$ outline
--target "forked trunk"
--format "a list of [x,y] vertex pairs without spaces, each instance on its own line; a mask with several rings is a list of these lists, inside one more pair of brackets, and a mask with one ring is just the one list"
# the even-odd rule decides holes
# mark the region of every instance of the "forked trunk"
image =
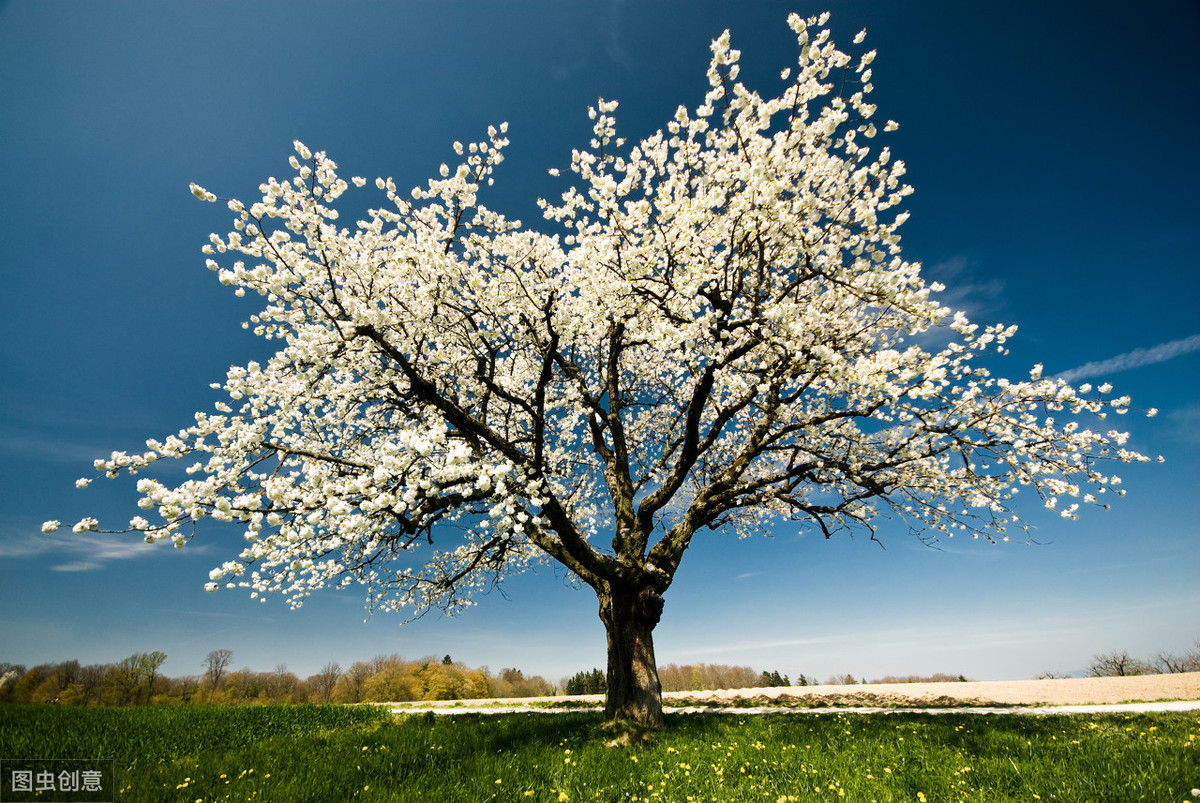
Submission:
[[663,726],[662,695],[653,646],[652,632],[662,615],[663,599],[654,589],[619,586],[614,583],[597,592],[600,605],[600,616],[606,628],[608,652],[606,716],[609,720],[629,720],[651,727]]

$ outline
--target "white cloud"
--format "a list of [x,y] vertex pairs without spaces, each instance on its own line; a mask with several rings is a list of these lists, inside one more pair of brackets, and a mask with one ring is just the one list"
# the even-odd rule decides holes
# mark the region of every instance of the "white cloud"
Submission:
[[622,35],[623,3],[618,2],[610,5],[608,19],[608,30],[607,43],[605,49],[607,56],[615,63],[631,74],[636,74],[636,64],[625,46]]
[[1200,444],[1200,404],[1190,404],[1172,411],[1165,417],[1171,424],[1174,431],[1174,437],[1181,442]]
[[1189,337],[1157,345],[1152,347],[1136,349],[1105,360],[1087,363],[1057,374],[1058,378],[1068,382],[1090,377],[1102,377],[1114,373],[1166,361],[1185,354],[1200,350],[1200,333]]
[[10,535],[0,541],[0,560],[25,559],[40,559],[49,564],[52,571],[71,572],[88,571],[98,569],[110,562],[145,557],[152,554],[163,554],[172,550],[169,546],[148,544],[136,534],[120,535],[59,533],[48,535],[38,534],[14,538]]
[[[924,265],[921,271],[922,279],[928,283],[937,282],[944,285],[945,289],[931,296],[933,300],[955,312],[963,312],[972,322],[980,324],[992,323],[1005,305],[1004,297],[1005,281],[999,277],[983,278],[978,276],[974,262],[969,256],[959,255],[930,265]],[[928,350],[939,350],[958,337],[953,331],[945,327],[935,327],[910,338],[912,342]]]
[[967,256],[959,255],[922,268],[922,276],[927,281],[937,281],[947,288],[935,296],[938,301],[953,310],[962,311],[972,320],[1002,304],[1006,284],[1002,278],[993,276],[985,279],[978,278],[974,261]]
[[106,457],[112,452],[112,448],[106,448],[33,431],[4,426],[0,430],[0,451],[17,459],[33,458],[47,462],[76,464],[84,474],[90,472],[95,458]]

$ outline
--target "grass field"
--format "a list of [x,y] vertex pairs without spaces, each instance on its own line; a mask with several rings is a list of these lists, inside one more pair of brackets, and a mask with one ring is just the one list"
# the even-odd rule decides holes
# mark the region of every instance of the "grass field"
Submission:
[[482,715],[397,717],[380,708],[335,706],[104,709],[0,705],[0,759],[101,758],[114,760],[119,801],[547,801],[1010,801],[1196,801],[1190,791],[1200,785],[1200,712],[1083,716],[873,714],[685,715],[669,717],[669,728],[641,746],[608,747],[596,713]]

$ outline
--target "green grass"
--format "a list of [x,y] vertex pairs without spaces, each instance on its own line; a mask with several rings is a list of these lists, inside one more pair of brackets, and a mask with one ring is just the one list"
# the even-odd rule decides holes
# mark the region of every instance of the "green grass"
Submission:
[[698,714],[670,716],[668,728],[641,747],[607,747],[600,716],[592,712],[396,717],[376,707],[297,706],[292,707],[90,709],[0,705],[0,758],[113,758],[121,801],[594,801],[1033,801],[1192,801],[1189,790],[1200,785],[1200,715],[1195,712],[1142,715],[1054,715],[780,714],[776,715]]

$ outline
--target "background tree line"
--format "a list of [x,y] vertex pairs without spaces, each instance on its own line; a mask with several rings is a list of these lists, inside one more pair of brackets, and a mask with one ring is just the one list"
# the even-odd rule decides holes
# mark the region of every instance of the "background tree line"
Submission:
[[711,690],[770,687],[775,686],[790,686],[791,682],[786,675],[781,675],[777,670],[760,672],[747,666],[733,666],[714,664],[692,664],[680,666],[673,663],[658,667],[663,692]]
[[[202,663],[200,675],[168,678],[159,671],[167,656],[162,651],[137,652],[115,663],[82,665],[76,660],[31,667],[0,661],[0,703],[48,703],[65,705],[226,704],[391,702],[597,694],[606,694],[605,672],[598,668],[582,671],[557,683],[510,667],[493,674],[487,667],[472,668],[447,656],[407,660],[397,655],[377,656],[344,669],[336,662],[328,662],[320,671],[302,679],[281,664],[270,671],[257,672],[247,668],[231,671],[232,651],[225,649],[211,651]],[[671,664],[658,668],[663,692],[792,686],[792,679],[778,671],[757,671],[750,667],[700,663],[684,665]],[[1200,671],[1200,639],[1193,650],[1184,654],[1159,652],[1147,661],[1131,656],[1126,650],[1093,655],[1087,674],[1098,677]],[[966,676],[939,673],[931,675],[886,676],[868,681],[849,674],[834,674],[824,681],[829,684],[946,682],[967,680]],[[817,680],[800,673],[793,683],[797,686],[816,685]],[[1042,673],[1041,678],[1062,677],[1056,673]]]
[[29,669],[21,665],[0,662],[0,702],[29,702],[77,705],[125,705],[150,703],[171,690],[180,689],[183,682],[159,676],[159,669],[167,657],[165,653],[155,651],[148,653],[136,653],[114,664],[82,665],[76,660],[35,666]]
[[395,654],[356,662],[345,670],[336,662],[327,663],[319,672],[302,679],[281,663],[271,671],[231,670],[232,651],[215,649],[204,659],[201,674],[176,678],[160,675],[159,670],[167,656],[163,652],[136,653],[114,664],[82,665],[76,660],[30,667],[0,661],[0,702],[76,705],[207,704],[248,704],[326,702],[386,702],[540,696],[554,695],[559,688],[541,676],[526,677],[519,669],[507,668],[494,675],[486,668],[471,668],[446,656],[406,660]]
[[[695,664],[683,665],[669,664],[658,669],[663,692],[670,692],[791,686],[790,679],[776,670],[759,672],[749,667],[708,664]],[[605,673],[597,668],[590,671],[580,672],[565,681],[563,687],[566,695],[605,694],[607,689]],[[808,679],[801,674],[796,685],[808,685]]]
[[[397,655],[379,656],[344,668],[332,661],[316,673],[302,679],[281,663],[271,671],[231,670],[232,650],[212,650],[201,664],[201,674],[182,677],[165,677],[158,672],[167,656],[164,652],[136,653],[114,664],[81,665],[77,660],[27,667],[0,661],[0,702],[76,705],[210,704],[347,703],[502,698],[606,693],[605,672],[600,669],[580,672],[555,684],[538,675],[527,677],[517,668],[505,668],[494,674],[485,667],[472,668],[447,656],[407,660]],[[711,690],[791,685],[791,680],[777,671],[759,672],[749,667],[711,664],[668,665],[661,670],[663,691]],[[797,683],[804,686],[810,681],[801,674]]]
[[1194,672],[1200,671],[1200,640],[1197,640],[1192,650],[1184,654],[1177,654],[1164,651],[1159,652],[1147,661],[1132,656],[1126,651],[1122,650],[1094,655],[1088,668],[1089,674],[1094,677],[1125,676]]

